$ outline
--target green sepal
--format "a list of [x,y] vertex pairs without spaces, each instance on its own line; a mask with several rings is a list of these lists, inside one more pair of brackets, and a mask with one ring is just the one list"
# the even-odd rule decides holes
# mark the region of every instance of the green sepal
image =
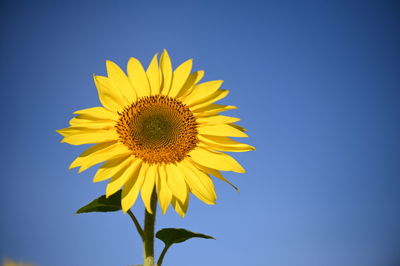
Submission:
[[171,246],[172,244],[179,243],[183,242],[189,239],[193,238],[216,239],[213,237],[208,235],[192,232],[182,228],[165,228],[160,230],[156,233],[156,237],[165,243],[166,246]]
[[107,198],[103,195],[78,210],[75,214],[85,213],[96,212],[111,212],[118,211],[122,209],[121,204],[121,190],[119,190],[119,191]]

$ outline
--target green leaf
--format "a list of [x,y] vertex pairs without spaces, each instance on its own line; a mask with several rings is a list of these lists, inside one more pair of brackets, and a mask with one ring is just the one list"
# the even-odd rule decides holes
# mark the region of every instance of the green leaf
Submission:
[[121,190],[116,193],[112,195],[108,198],[104,195],[94,200],[77,211],[76,214],[94,212],[109,212],[118,211],[122,209],[121,206]]
[[156,233],[156,237],[165,243],[166,247],[176,243],[180,243],[192,238],[193,238],[216,239],[214,237],[198,233],[192,232],[182,228],[165,228],[160,230]]

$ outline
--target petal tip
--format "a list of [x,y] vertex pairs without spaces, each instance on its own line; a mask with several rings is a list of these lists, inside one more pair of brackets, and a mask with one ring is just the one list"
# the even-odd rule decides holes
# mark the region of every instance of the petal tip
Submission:
[[[79,165],[74,162],[72,162],[68,169],[69,170],[73,169],[74,168],[81,166]],[[80,173],[80,172],[81,171],[77,172]]]
[[78,173],[80,173],[86,170],[86,168],[82,166],[81,166],[78,171]]
[[132,205],[129,204],[126,200],[126,198],[122,198],[121,200],[121,204],[122,210],[124,213],[127,213],[128,209],[129,211]]
[[126,206],[123,205],[121,201],[122,209],[122,210],[125,215],[130,208]]

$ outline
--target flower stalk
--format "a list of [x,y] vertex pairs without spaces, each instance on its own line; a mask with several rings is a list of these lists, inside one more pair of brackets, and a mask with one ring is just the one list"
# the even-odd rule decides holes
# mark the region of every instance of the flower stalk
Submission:
[[140,225],[137,219],[134,214],[133,214],[131,210],[128,210],[127,212],[131,218],[134,224],[136,229],[142,240],[142,242],[144,238],[144,234],[143,230]]
[[149,213],[146,208],[145,210],[144,231],[143,235],[144,257],[144,266],[154,266],[154,234],[156,214],[157,200],[157,195],[155,191],[152,192],[152,193],[150,205],[151,209],[153,212],[153,214]]
[[157,266],[161,266],[165,255],[171,245],[165,245],[164,249],[163,249],[162,253],[161,253],[157,263]]

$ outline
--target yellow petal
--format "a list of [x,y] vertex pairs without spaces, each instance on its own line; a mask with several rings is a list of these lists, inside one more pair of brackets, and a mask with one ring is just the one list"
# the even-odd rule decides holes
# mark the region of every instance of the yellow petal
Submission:
[[138,97],[149,96],[150,94],[150,86],[148,81],[147,76],[142,65],[139,60],[135,58],[131,58],[128,62],[127,70],[129,79]]
[[163,78],[163,87],[161,91],[161,94],[166,95],[169,93],[171,85],[173,75],[172,64],[169,56],[167,51],[165,50],[164,50],[161,56],[160,61],[160,66]]
[[232,105],[225,106],[227,105],[214,104],[210,104],[210,105],[200,108],[197,109],[193,112],[196,117],[205,117],[218,114],[219,113],[225,111],[235,109],[239,109],[235,106],[230,106]]
[[184,98],[184,103],[190,106],[200,102],[202,102],[203,99],[208,97],[217,91],[221,86],[223,82],[223,80],[213,80],[215,81],[210,81],[199,84],[195,86],[193,90],[189,95]]
[[244,132],[248,131],[243,127],[235,124],[230,123],[232,124],[228,124],[231,126],[243,132]]
[[123,109],[128,103],[122,96],[117,88],[116,90],[113,85],[109,79],[105,77],[99,76],[94,75],[94,81],[96,86],[98,90],[98,95],[101,102],[103,106],[110,110],[115,112],[123,110]]
[[162,213],[165,214],[171,202],[172,197],[172,193],[167,184],[167,177],[164,166],[159,166],[158,169],[158,173],[156,181],[156,186],[157,190],[158,200],[162,210]]
[[138,170],[134,173],[132,175],[129,179],[124,186],[122,190],[121,201],[122,208],[125,213],[129,210],[136,200],[143,183],[148,168],[148,164],[144,163],[140,160],[138,160],[141,165]]
[[[66,137],[72,136],[78,134],[82,134],[100,132],[111,131],[115,131],[114,128],[98,129],[94,128],[80,127],[76,126],[72,126],[67,128],[56,130],[56,132],[57,132],[63,136]],[[64,142],[63,140],[62,142]]]
[[93,179],[93,182],[98,182],[106,180],[110,178],[116,174],[119,171],[126,168],[127,167],[129,163],[131,163],[134,158],[134,157],[129,155],[127,156],[117,157],[117,158],[109,160],[102,165],[97,171]]
[[199,135],[201,134],[197,135],[197,136],[200,142],[197,144],[200,146],[204,145],[204,146],[214,150],[226,151],[231,152],[243,152],[252,150],[256,150],[253,146],[235,141],[227,137],[219,136],[213,136],[207,135],[209,136]]
[[92,144],[99,143],[107,142],[116,140],[120,139],[118,133],[114,130],[109,129],[107,130],[98,130],[88,131],[87,129],[77,128],[71,128],[71,130],[75,130],[76,131],[72,134],[67,136],[60,142],[64,143],[68,143],[72,145]]
[[116,122],[112,120],[97,120],[83,119],[79,116],[72,118],[69,122],[70,125],[74,127],[81,127],[91,129],[106,129],[111,128],[115,126]]
[[147,211],[148,212],[152,214],[153,214],[153,212],[151,208],[151,197],[153,192],[156,179],[158,174],[157,165],[152,164],[154,165],[150,165],[147,171],[147,173],[142,186],[141,192],[141,196]]
[[217,170],[203,166],[199,164],[195,164],[197,168],[198,168],[204,172],[213,176],[227,183],[232,186],[235,190],[239,192],[239,189],[229,181],[223,177],[223,175]]
[[173,78],[171,88],[168,94],[168,96],[172,97],[176,97],[185,83],[188,78],[192,68],[192,59],[189,59],[176,68],[173,74]]
[[81,166],[79,173],[97,164],[107,160],[122,156],[132,154],[126,147],[126,146],[118,142],[111,142],[109,143],[104,143],[98,144],[93,146],[87,150],[74,160],[70,166],[70,169]]
[[131,155],[131,151],[130,151],[122,144],[118,144],[120,145],[116,145],[109,150],[108,150],[103,153],[90,156],[90,158],[84,157],[88,159],[82,160],[82,164],[79,170],[79,173],[95,165],[108,160],[123,156],[125,157]]
[[103,107],[91,107],[93,108],[89,108],[80,110],[74,112],[74,114],[78,114],[80,118],[85,119],[89,119],[94,120],[98,119],[99,120],[105,120],[109,119],[111,120],[118,121],[119,117],[119,115],[115,112],[109,110]]
[[188,193],[188,187],[182,172],[175,164],[167,164],[166,166],[165,164],[165,169],[167,177],[167,183],[174,196],[182,203],[186,202],[186,198]]
[[[67,127],[69,128],[65,128],[57,130],[56,131],[56,132],[65,137],[74,136],[72,135],[87,133],[91,133],[99,131],[97,130],[90,129],[79,127]],[[63,142],[65,141],[60,141]]]
[[151,90],[151,95],[156,95],[160,93],[160,76],[158,64],[158,54],[155,54],[146,72],[150,86]]
[[184,98],[193,91],[194,86],[202,79],[204,75],[204,71],[201,70],[190,74],[189,77],[176,97],[185,99]]
[[199,102],[198,102],[194,104],[191,106],[189,106],[191,111],[196,112],[196,110],[207,106],[217,101],[226,97],[229,93],[229,91],[227,90],[217,90],[217,91],[208,97],[201,100],[203,101]]
[[205,71],[204,70],[200,70],[194,73],[195,75],[195,79],[193,84],[195,85],[196,84],[204,77],[205,73]]
[[118,142],[116,141],[112,141],[110,142],[102,143],[94,145],[87,149],[78,156],[71,164],[69,168],[70,169],[81,166],[83,161],[87,158],[89,157],[89,158],[93,155],[104,153],[104,152],[109,150]]
[[214,125],[199,125],[197,129],[199,134],[207,135],[220,136],[241,137],[249,137],[245,133],[235,128],[230,125],[224,124],[218,124]]
[[183,219],[187,211],[189,202],[189,195],[186,196],[186,201],[183,203],[182,203],[177,199],[174,197],[172,197],[171,203],[176,211]]
[[196,121],[197,123],[202,124],[210,125],[219,124],[228,124],[240,121],[240,119],[238,118],[220,115],[213,115],[215,116],[201,117],[197,118]]
[[192,160],[198,164],[214,169],[225,171],[231,171],[239,173],[245,173],[244,168],[234,159],[230,156],[224,153],[215,152],[199,147],[194,148],[189,154]]
[[107,198],[112,195],[116,192],[126,183],[128,179],[134,175],[140,167],[141,163],[141,160],[134,160],[125,170],[124,168],[118,171],[112,178],[108,184],[106,188],[106,196]]
[[214,185],[212,181],[208,175],[201,171],[197,168],[191,163],[185,159],[179,163],[178,167],[184,172],[184,177],[190,188],[193,194],[197,196],[199,199],[208,204],[215,204],[216,196]]
[[132,87],[128,78],[122,69],[117,65],[114,62],[106,60],[106,66],[109,79],[112,83],[113,84],[115,89],[119,90],[121,96],[125,99],[127,104],[131,103],[137,99],[136,93]]

